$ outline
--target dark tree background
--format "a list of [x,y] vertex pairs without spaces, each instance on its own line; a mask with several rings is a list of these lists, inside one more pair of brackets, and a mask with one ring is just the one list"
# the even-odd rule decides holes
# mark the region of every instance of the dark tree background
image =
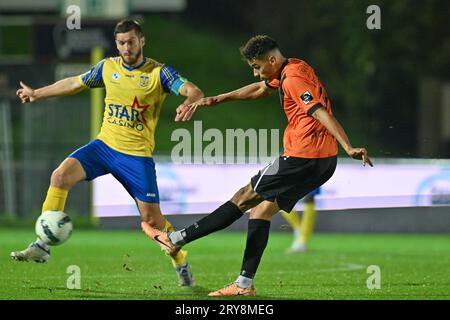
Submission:
[[[218,0],[197,0],[188,2],[187,17],[197,24],[207,25],[221,34],[238,33],[244,41],[255,34],[268,34],[277,40],[285,55],[304,59],[314,67],[332,99],[336,115],[345,126],[351,128],[350,136],[355,144],[368,144],[375,155],[382,156],[408,157],[417,156],[418,143],[416,134],[418,130],[419,84],[423,78],[433,78],[443,82],[450,81],[450,27],[449,22],[450,0],[382,0],[372,1],[350,0],[339,1],[321,0],[285,0],[275,2],[252,0],[240,1]],[[381,10],[381,30],[369,30],[365,24],[369,16],[366,12],[368,5],[377,4]],[[429,156],[433,157],[450,156],[450,150],[444,150],[443,154]]]

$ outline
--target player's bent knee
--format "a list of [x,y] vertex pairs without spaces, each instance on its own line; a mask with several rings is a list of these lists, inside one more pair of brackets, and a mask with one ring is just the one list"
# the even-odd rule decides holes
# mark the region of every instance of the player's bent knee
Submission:
[[255,192],[250,184],[249,184],[239,190],[233,197],[231,201],[238,206],[241,211],[244,212],[253,207],[257,205],[264,200]]
[[255,207],[251,210],[249,218],[252,219],[261,219],[270,221],[274,215],[280,211],[280,209],[278,205],[276,200],[272,202],[270,201],[265,201],[261,203]]
[[65,189],[69,189],[73,187],[77,183],[87,178],[83,168],[80,163],[76,159],[72,158],[67,158],[59,167],[54,170],[51,176],[50,181],[51,186],[60,188]]
[[64,189],[68,189],[71,187],[67,174],[63,171],[65,170],[57,169],[55,170],[54,170],[51,176],[51,181],[50,181],[52,186]]

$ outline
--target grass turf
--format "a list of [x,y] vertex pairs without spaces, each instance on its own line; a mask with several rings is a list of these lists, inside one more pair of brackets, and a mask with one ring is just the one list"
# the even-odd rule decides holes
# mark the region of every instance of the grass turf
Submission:
[[[0,229],[0,299],[202,299],[208,299],[207,293],[223,286],[234,280],[239,271],[246,237],[245,233],[229,232],[219,232],[190,244],[187,248],[190,253],[189,258],[197,283],[195,288],[179,287],[175,273],[169,261],[145,235],[138,231],[115,231],[75,230],[70,240],[61,247],[53,247],[51,261],[46,264],[16,262],[9,259],[9,252],[24,248],[33,237],[33,232],[20,229]],[[450,263],[450,235],[390,235],[314,234],[308,254],[284,254],[285,249],[291,244],[291,234],[283,232],[272,232],[255,281],[258,299],[450,299],[450,274],[448,270]],[[366,285],[368,265],[378,265],[381,270],[381,289],[369,290]],[[66,285],[69,275],[66,268],[75,264],[81,269],[81,289],[69,290]],[[252,299],[252,297],[237,297],[241,299]]]

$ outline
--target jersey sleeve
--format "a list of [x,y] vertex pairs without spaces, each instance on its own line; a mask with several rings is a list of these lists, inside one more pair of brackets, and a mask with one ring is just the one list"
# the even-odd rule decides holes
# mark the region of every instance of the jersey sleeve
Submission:
[[188,80],[184,78],[179,75],[178,71],[167,65],[165,65],[161,68],[160,72],[160,76],[161,84],[163,88],[164,91],[168,93],[173,93],[177,95],[181,94],[180,93],[180,90],[184,84],[188,82]]
[[103,71],[103,67],[105,62],[105,59],[104,59],[98,63],[87,72],[79,76],[79,80],[81,84],[89,88],[97,88],[104,87],[103,74],[102,76]]
[[290,77],[283,82],[283,91],[289,93],[290,96],[302,110],[310,116],[318,109],[323,106],[321,99],[321,90],[320,86],[316,86],[312,83],[311,83],[300,77]]

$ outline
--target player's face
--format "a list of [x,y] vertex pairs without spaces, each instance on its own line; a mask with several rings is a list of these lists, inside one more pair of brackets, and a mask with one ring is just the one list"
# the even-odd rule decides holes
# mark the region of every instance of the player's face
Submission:
[[250,66],[253,70],[253,73],[255,77],[259,77],[261,80],[265,80],[269,81],[273,79],[277,76],[277,72],[273,59],[273,57],[269,56],[271,57],[264,58],[260,58],[249,60],[247,61]]
[[125,63],[130,66],[133,66],[140,62],[142,55],[142,49],[145,43],[145,38],[137,36],[134,30],[132,30],[126,33],[120,33],[116,34],[116,45],[120,55]]

